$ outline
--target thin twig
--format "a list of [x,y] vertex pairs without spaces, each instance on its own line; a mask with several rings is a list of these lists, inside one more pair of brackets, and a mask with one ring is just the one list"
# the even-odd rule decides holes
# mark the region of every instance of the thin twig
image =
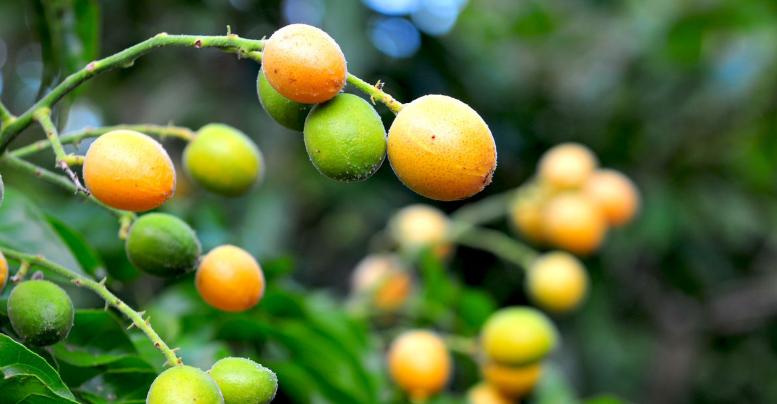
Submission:
[[73,172],[68,164],[68,158],[60,141],[58,131],[51,118],[51,110],[48,108],[42,108],[34,112],[33,117],[39,123],[43,129],[55,155],[55,165],[60,169],[65,172],[75,186],[77,191],[88,195],[89,191],[82,185],[77,175]]

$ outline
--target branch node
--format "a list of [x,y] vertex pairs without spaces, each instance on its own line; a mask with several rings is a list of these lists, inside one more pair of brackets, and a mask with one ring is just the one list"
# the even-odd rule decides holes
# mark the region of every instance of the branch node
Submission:
[[202,48],[202,40],[200,39],[196,39],[194,43],[194,47],[198,49]]

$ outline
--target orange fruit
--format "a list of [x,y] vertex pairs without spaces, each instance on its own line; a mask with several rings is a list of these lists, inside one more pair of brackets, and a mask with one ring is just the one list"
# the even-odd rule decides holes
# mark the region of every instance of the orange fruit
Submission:
[[391,311],[398,309],[409,297],[413,284],[412,278],[397,256],[376,254],[364,258],[357,266],[352,275],[352,287],[355,294],[368,296],[375,307],[380,310]]
[[224,245],[211,250],[202,260],[196,273],[195,282],[198,291],[204,300],[212,306],[223,311],[234,312],[244,311],[256,305],[263,295],[265,284],[264,276],[261,268],[255,259],[248,253],[242,249],[231,245]]
[[542,365],[539,363],[532,364],[525,366],[504,366],[490,362],[482,365],[481,370],[484,380],[502,394],[508,397],[517,398],[525,395],[532,390],[539,380],[542,374]]
[[324,102],[336,96],[345,85],[347,76],[346,60],[338,44],[325,32],[313,26],[302,24],[292,24],[279,29],[266,41],[263,53],[263,70],[270,85],[284,97],[303,104],[315,104]]
[[466,104],[456,99],[441,95],[428,95],[417,99],[404,106],[396,117],[390,128],[388,138],[388,155],[390,163],[396,175],[408,188],[421,195],[431,199],[446,201],[465,199],[474,195],[481,191],[490,183],[496,166],[497,154],[494,139],[488,126],[478,114]]
[[588,276],[581,262],[575,257],[567,252],[555,251],[543,255],[536,259],[528,269],[527,278],[527,286],[528,294],[536,304],[545,309],[556,312],[565,312],[576,308],[585,298],[588,287]]
[[639,209],[640,201],[639,192],[633,182],[627,177],[618,171],[607,169],[603,169],[595,172],[587,181],[584,189],[585,193],[594,203],[598,205],[609,224],[613,226],[620,226],[626,224],[635,216]]
[[559,247],[577,254],[587,254],[599,248],[606,234],[607,224],[604,217],[598,207],[590,200],[580,193],[574,192],[566,192],[553,197],[548,203],[543,211],[543,227],[546,240]]
[[147,135],[135,131],[125,130],[114,130],[99,137],[91,144],[84,159],[83,174],[87,188],[98,200],[116,209],[140,212],[157,208],[174,195],[176,183],[176,176],[173,164],[165,149],[156,141]]
[[7,260],[2,252],[0,252],[0,291],[1,293],[6,284],[8,280],[9,276],[9,272]]
[[513,404],[512,400],[506,397],[491,385],[487,383],[482,382],[470,388],[467,393],[467,403],[472,404]]
[[450,376],[452,365],[450,356],[444,342],[439,336],[432,332],[424,330],[412,330],[402,334],[392,342],[388,352],[388,362],[390,375],[396,384],[414,400],[423,400],[442,390],[445,386]]
[[596,168],[598,164],[596,157],[590,149],[578,143],[564,143],[553,147],[544,154],[539,162],[538,175],[542,181],[555,188],[561,189],[581,187]]

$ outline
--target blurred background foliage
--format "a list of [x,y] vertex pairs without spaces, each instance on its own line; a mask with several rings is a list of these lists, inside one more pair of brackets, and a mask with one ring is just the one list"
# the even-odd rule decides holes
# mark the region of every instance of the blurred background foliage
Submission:
[[[627,228],[611,232],[602,252],[585,260],[593,283],[588,302],[576,313],[556,319],[564,342],[535,400],[554,403],[608,392],[632,402],[764,403],[777,401],[777,324],[773,321],[777,308],[775,171],[777,162],[777,3],[769,0],[538,1],[492,0],[305,0],[35,1],[0,0],[0,95],[13,112],[20,113],[55,82],[99,55],[108,55],[158,33],[225,34],[227,26],[243,37],[262,38],[290,21],[320,25],[339,42],[354,73],[370,81],[385,80],[387,90],[403,102],[428,93],[445,93],[471,104],[491,126],[500,154],[494,183],[475,199],[515,188],[531,177],[540,154],[556,143],[576,140],[594,149],[603,165],[622,170],[635,180],[645,198],[642,216]],[[130,69],[111,72],[87,84],[56,111],[62,129],[125,123],[173,123],[196,128],[211,122],[225,122],[248,133],[264,152],[267,168],[264,184],[246,197],[227,200],[195,188],[181,175],[176,198],[163,208],[187,220],[196,229],[206,251],[222,242],[240,245],[260,258],[271,284],[259,308],[245,314],[225,315],[203,306],[189,278],[169,285],[136,272],[127,262],[115,219],[104,211],[23,174],[3,170],[4,181],[13,188],[0,212],[0,242],[47,254],[53,260],[110,278],[110,287],[134,304],[149,309],[154,322],[190,363],[207,368],[217,358],[231,353],[252,356],[278,371],[282,383],[278,402],[366,402],[398,399],[388,384],[381,355],[386,340],[369,331],[369,321],[345,314],[342,302],[354,264],[381,243],[380,231],[396,208],[423,200],[399,184],[387,163],[371,181],[355,184],[336,183],[319,175],[308,161],[300,135],[281,128],[262,112],[254,90],[258,65],[213,50],[167,49],[142,58]],[[463,335],[476,335],[481,322],[495,307],[526,302],[520,269],[484,253],[462,247],[443,271],[432,257],[419,264],[422,288],[405,318],[371,322],[388,336],[410,326],[429,326]],[[454,402],[478,377],[474,363],[458,355],[453,386],[440,402]],[[41,130],[32,127],[13,146],[44,137]],[[172,139],[164,143],[177,162],[183,145]],[[99,307],[89,294],[79,294],[79,307]],[[449,213],[467,202],[434,204]],[[36,162],[50,167],[53,157],[43,152]],[[388,125],[391,113],[378,107]],[[138,373],[137,387],[149,380]]]

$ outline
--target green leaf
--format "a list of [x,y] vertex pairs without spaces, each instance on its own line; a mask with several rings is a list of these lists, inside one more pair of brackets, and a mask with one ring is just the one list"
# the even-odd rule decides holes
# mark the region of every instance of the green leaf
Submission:
[[[51,365],[38,355],[4,334],[0,334],[0,370],[4,376],[0,383],[0,389],[4,402],[12,403],[27,402],[47,402],[33,400],[41,400],[36,396],[56,398],[58,403],[75,403],[75,398]],[[34,401],[23,401],[27,399]]]
[[574,404],[580,402],[566,377],[558,368],[552,364],[545,365],[545,367],[540,381],[533,394],[534,399],[533,402],[539,404]]
[[90,367],[108,364],[138,354],[127,333],[125,327],[116,316],[106,310],[77,310],[75,317],[74,326],[66,340],[53,346],[52,350],[54,357],[61,361],[77,367]]
[[104,264],[96,251],[89,245],[84,237],[62,221],[50,215],[46,215],[46,219],[75,256],[82,268],[90,275],[94,277],[101,273],[104,273]]

